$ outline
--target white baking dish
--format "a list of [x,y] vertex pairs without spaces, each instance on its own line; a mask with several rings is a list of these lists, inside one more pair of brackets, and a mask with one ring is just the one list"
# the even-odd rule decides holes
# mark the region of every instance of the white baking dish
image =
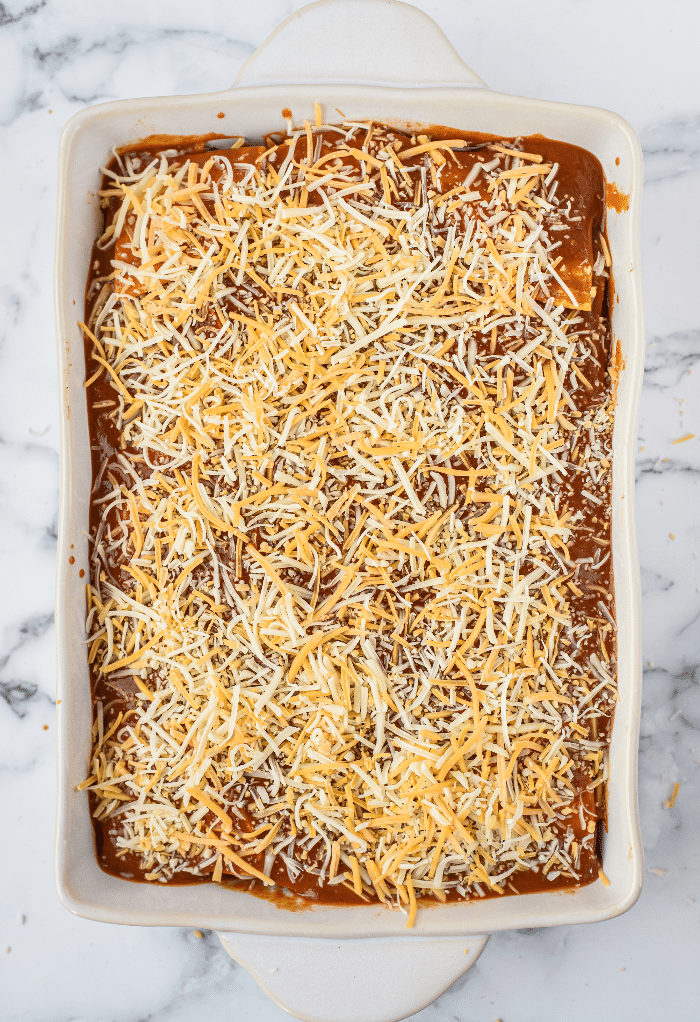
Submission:
[[[636,772],[641,673],[640,602],[634,518],[633,447],[644,350],[638,243],[642,164],[641,149],[629,125],[611,112],[491,93],[463,63],[436,25],[416,9],[390,0],[323,0],[290,17],[245,65],[232,89],[209,95],[121,101],[90,108],[71,118],[61,138],[56,263],[56,305],[62,404],[62,460],[57,595],[59,710],[59,766],[56,878],[62,904],[78,915],[106,922],[209,927],[226,934],[225,947],[255,973],[270,994],[300,1017],[316,1020],[387,1020],[400,1018],[428,1003],[473,962],[491,931],[597,921],[621,914],[633,904],[641,889],[643,865],[637,813]],[[619,697],[610,754],[609,825],[604,852],[609,887],[599,881],[574,893],[543,893],[421,909],[414,933],[405,932],[405,916],[376,907],[319,907],[291,912],[246,893],[223,890],[216,885],[165,887],[135,884],[104,874],[96,862],[86,793],[74,790],[85,774],[90,744],[91,702],[84,639],[84,582],[77,572],[87,565],[87,531],[91,468],[85,399],[83,343],[79,329],[90,253],[101,219],[97,196],[99,170],[113,145],[152,134],[240,133],[252,138],[283,125],[281,109],[290,106],[296,123],[312,116],[317,101],[332,121],[334,107],[350,118],[372,117],[444,125],[506,136],[540,134],[584,147],[599,157],[608,181],[630,196],[629,209],[607,217],[617,292],[611,320],[624,357],[614,435],[613,508],[613,552],[619,637]],[[336,981],[333,963],[348,963]],[[303,970],[314,961],[313,978]]]

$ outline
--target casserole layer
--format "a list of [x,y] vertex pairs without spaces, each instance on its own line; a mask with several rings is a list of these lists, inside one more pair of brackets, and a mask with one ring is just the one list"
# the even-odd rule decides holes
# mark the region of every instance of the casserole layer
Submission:
[[97,702],[92,788],[106,855],[121,855],[120,873],[155,880],[243,873],[322,897],[377,898],[415,907],[415,893],[466,897],[580,883],[599,875],[594,840],[614,696],[609,509],[612,390],[602,172],[591,154],[540,138],[523,142],[404,137],[376,126],[308,127],[262,157],[262,149],[193,153],[163,142],[115,163],[110,221],[95,253],[113,255],[111,280],[97,276],[87,334],[96,439],[93,569],[88,599]]

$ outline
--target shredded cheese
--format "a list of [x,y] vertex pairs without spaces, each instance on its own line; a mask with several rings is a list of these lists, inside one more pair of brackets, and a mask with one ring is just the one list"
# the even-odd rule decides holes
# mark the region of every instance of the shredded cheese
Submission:
[[[412,927],[419,895],[501,893],[516,869],[577,873],[577,843],[565,825],[582,769],[596,788],[605,777],[603,745],[590,726],[614,706],[613,648],[602,631],[597,655],[586,654],[588,636],[609,627],[609,609],[589,627],[571,617],[579,567],[568,554],[582,516],[567,508],[563,482],[581,473],[592,512],[608,499],[612,405],[605,395],[583,421],[574,397],[592,350],[577,327],[576,310],[587,306],[556,259],[557,230],[574,214],[551,193],[558,168],[512,146],[494,145],[463,186],[441,189],[462,140],[413,139],[402,149],[397,135],[378,125],[323,126],[318,105],[315,120],[274,147],[196,159],[170,154],[120,157],[103,194],[117,212],[99,244],[113,249],[112,269],[86,330],[98,370],[108,372],[122,448],[104,456],[100,524],[94,529],[88,624],[91,669],[131,707],[109,736],[97,728],[87,787],[97,799],[96,818],[113,821],[120,850],[139,857],[151,880],[165,881],[183,869],[221,882],[223,869],[270,884],[272,870],[283,864],[292,882],[305,872],[406,910]],[[602,240],[601,275],[610,257]]]

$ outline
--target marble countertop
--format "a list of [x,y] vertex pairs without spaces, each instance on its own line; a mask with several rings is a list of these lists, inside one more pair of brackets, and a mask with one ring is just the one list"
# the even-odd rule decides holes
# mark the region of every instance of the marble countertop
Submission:
[[[70,916],[58,903],[53,880],[53,830],[55,787],[55,666],[53,600],[58,498],[58,391],[51,287],[58,139],[67,118],[86,105],[118,98],[213,91],[231,84],[240,66],[283,18],[304,4],[295,0],[201,0],[195,5],[184,0],[123,0],[117,5],[78,0],[8,0],[0,5],[0,145],[4,206],[0,331],[0,563],[4,584],[0,593],[0,820],[0,1017],[7,1022],[221,1022],[230,1018],[274,1022],[290,1017],[266,998],[249,975],[226,955],[214,933],[172,928],[137,929],[99,924]],[[641,139],[646,161],[642,246],[648,344],[637,453],[637,507],[644,604],[644,684],[639,789],[646,858],[646,884],[637,906],[620,918],[594,925],[496,934],[475,967],[414,1019],[418,1022],[541,1022],[557,1018],[619,1022],[697,1019],[696,969],[700,947],[700,768],[700,573],[698,569],[700,472],[700,347],[698,227],[700,223],[700,79],[696,67],[700,9],[693,0],[531,0],[526,4],[479,5],[468,0],[420,0],[414,4],[436,19],[467,63],[498,91],[610,108],[628,119]],[[674,806],[666,804],[676,781],[680,786]]]

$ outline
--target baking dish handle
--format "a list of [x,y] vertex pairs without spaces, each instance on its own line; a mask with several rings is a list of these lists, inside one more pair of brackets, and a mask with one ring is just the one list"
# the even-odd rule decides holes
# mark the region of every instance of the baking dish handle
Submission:
[[299,10],[286,19],[255,52],[240,70],[233,87],[338,84],[351,84],[407,88],[486,88],[485,84],[461,59],[438,25],[429,17],[414,7],[396,0],[321,0]]
[[436,938],[416,936],[337,940],[313,938],[275,937],[219,932],[224,947],[234,960],[246,968],[268,996],[291,1015],[305,1022],[397,1022],[427,1006],[475,963],[485,946],[489,936]]

